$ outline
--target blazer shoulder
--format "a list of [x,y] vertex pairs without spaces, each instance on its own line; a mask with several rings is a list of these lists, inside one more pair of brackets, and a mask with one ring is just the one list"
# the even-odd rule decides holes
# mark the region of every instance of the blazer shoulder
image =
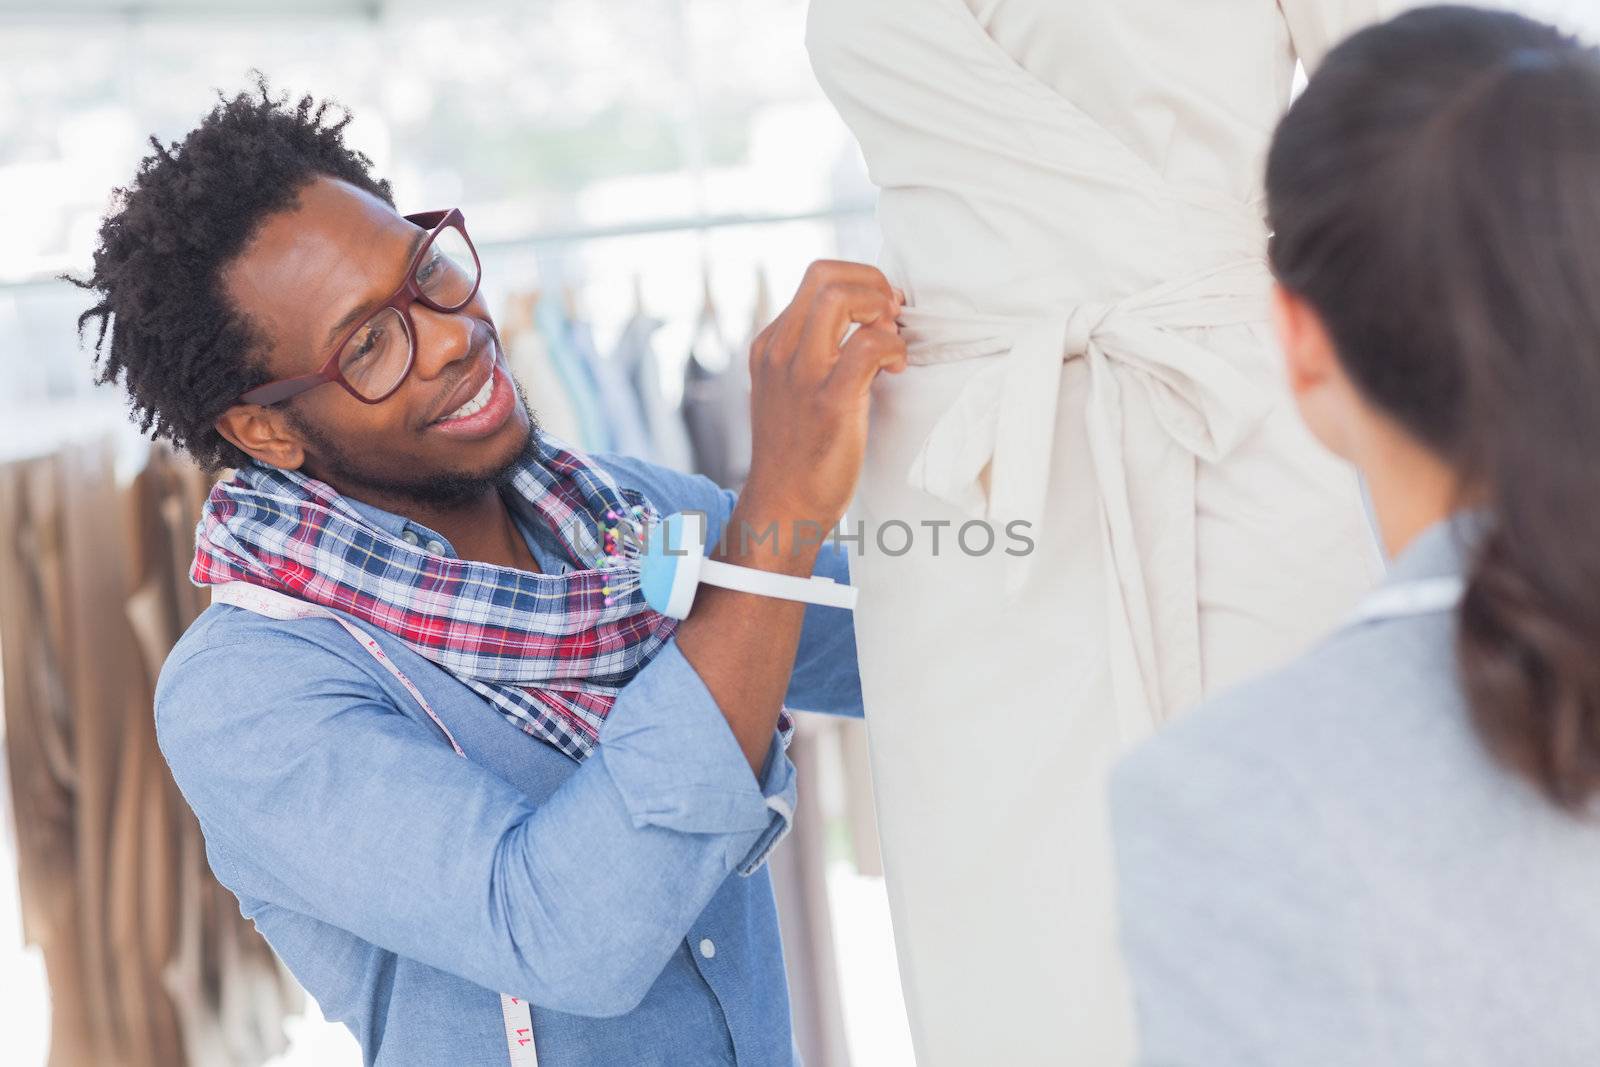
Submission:
[[1336,630],[1293,661],[1211,695],[1122,758],[1113,775],[1113,794],[1127,794],[1177,779],[1191,781],[1203,776],[1219,789],[1225,780],[1239,796],[1257,796],[1292,781],[1303,783],[1369,778],[1372,767],[1385,761],[1384,749],[1399,753],[1422,721],[1439,718],[1456,699],[1451,620],[1446,615],[1380,621]]

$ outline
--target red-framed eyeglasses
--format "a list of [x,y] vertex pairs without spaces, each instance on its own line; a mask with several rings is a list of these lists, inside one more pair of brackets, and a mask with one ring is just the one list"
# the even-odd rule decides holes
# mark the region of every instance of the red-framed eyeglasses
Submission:
[[315,373],[275,380],[244,392],[238,402],[265,405],[276,404],[327,382],[337,382],[358,400],[372,405],[384,401],[400,388],[415,361],[415,329],[411,316],[411,305],[416,302],[443,314],[457,312],[473,300],[481,280],[481,265],[459,209],[405,215],[406,220],[429,231],[409,264],[402,283],[372,314],[352,327],[339,341],[326,363]]

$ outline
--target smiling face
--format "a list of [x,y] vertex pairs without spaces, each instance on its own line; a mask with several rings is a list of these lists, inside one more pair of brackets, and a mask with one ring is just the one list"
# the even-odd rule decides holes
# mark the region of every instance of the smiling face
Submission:
[[[394,394],[378,404],[363,403],[337,383],[326,383],[273,407],[236,404],[217,421],[223,435],[258,459],[326,481],[342,492],[380,504],[414,501],[442,507],[463,502],[493,487],[531,446],[537,427],[519,388],[511,377],[481,290],[458,312],[442,313],[415,302],[410,309],[417,353],[409,375]],[[399,285],[426,232],[403,218],[383,201],[347,183],[319,176],[300,190],[296,206],[268,218],[224,275],[225,294],[265,342],[264,359],[274,380],[319,371],[351,324],[364,320]]]

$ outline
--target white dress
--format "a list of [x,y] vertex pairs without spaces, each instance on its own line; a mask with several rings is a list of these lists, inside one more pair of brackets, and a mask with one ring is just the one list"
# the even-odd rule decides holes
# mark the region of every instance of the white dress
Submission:
[[[856,622],[885,866],[908,1011],[920,1067],[1065,1063],[1104,1067],[1129,1059],[1132,1029],[1118,954],[1102,787],[1110,759],[1207,692],[1291,657],[1334,624],[1382,572],[1355,473],[1312,441],[1293,411],[1269,329],[1260,176],[1271,129],[1289,99],[1297,54],[1311,67],[1343,32],[1387,13],[1382,0],[1047,0],[813,0],[807,39],[817,77],[859,140],[880,195],[884,271],[906,292],[911,368],[875,385],[867,463],[849,521],[865,523],[864,553],[851,561],[861,593]],[[986,520],[998,535],[995,551],[968,555],[955,536],[971,520]],[[1007,524],[1025,520],[1034,551],[1010,557]]]

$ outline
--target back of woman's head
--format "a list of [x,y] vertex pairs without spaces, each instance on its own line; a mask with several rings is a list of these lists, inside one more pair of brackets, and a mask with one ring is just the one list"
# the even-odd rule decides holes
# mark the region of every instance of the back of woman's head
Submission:
[[1600,794],[1600,53],[1544,24],[1507,13],[1453,6],[1418,9],[1352,36],[1329,54],[1278,128],[1267,165],[1272,267],[1282,284],[1317,310],[1345,370],[1365,400],[1449,464],[1485,516],[1460,614],[1458,651],[1465,688],[1478,729],[1493,753],[1563,807],[1578,809]]

